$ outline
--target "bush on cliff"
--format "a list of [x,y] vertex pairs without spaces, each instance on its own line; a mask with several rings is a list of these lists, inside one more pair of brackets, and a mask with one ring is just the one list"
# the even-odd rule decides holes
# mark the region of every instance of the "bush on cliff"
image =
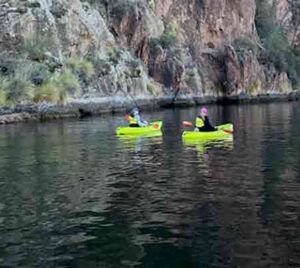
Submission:
[[[16,59],[14,63],[12,58],[10,60],[12,68],[10,72],[0,75],[0,105],[13,105],[32,102],[48,101],[58,103],[65,103],[69,96],[78,96],[80,89],[79,76],[77,72],[79,70],[87,75],[92,75],[91,65],[86,63],[78,66],[85,68],[68,68],[71,64],[67,64],[58,72],[52,73],[48,71],[45,65],[26,60],[22,60]],[[72,59],[70,62],[74,62]]]
[[47,101],[51,102],[65,104],[71,94],[73,96],[78,96],[80,90],[80,86],[78,81],[76,77],[72,72],[72,71],[68,69],[64,69],[61,73],[55,74],[51,77],[44,83],[40,86],[36,88],[35,92],[34,101],[36,102]]
[[116,1],[113,6],[111,10],[111,16],[117,20],[120,20],[125,16],[133,12],[134,10],[134,4],[132,1],[128,0],[122,0],[120,1]]
[[51,34],[52,33],[42,33],[44,34],[38,33],[31,33],[26,36],[24,42],[20,49],[20,52],[25,54],[28,59],[35,61],[41,62],[45,60],[45,56],[46,52],[50,50],[54,45],[55,44],[54,39]]
[[95,71],[96,78],[97,77],[99,77],[107,75],[110,73],[112,67],[110,61],[99,55],[90,55],[90,59],[89,59],[92,63],[94,67]]
[[147,0],[149,7],[153,10],[154,10],[156,5],[156,1],[154,0]]
[[85,78],[83,79],[90,78],[95,72],[94,67],[92,63],[88,61],[81,57],[71,57],[66,61],[66,65],[72,72],[76,74],[80,77]]
[[45,101],[47,102],[58,103],[60,100],[59,96],[59,91],[57,85],[50,80],[49,80],[42,84],[41,86],[37,87],[35,91],[34,100],[36,103]]
[[8,90],[6,96],[8,104],[24,103],[29,100],[33,100],[32,99],[34,95],[34,86],[29,80],[24,77],[22,73],[18,73],[12,77],[9,81]]
[[251,51],[255,54],[257,54],[258,47],[257,46],[257,45],[252,42],[249,38],[245,37],[241,37],[236,39],[235,39],[233,43],[233,46],[237,52],[250,51]]
[[277,23],[276,18],[276,2],[271,2],[267,0],[256,0],[257,9],[256,14],[255,20],[258,33],[263,46],[260,51],[259,60],[264,64],[273,64],[278,71],[287,73],[289,78],[294,86],[298,86],[300,83],[300,56],[297,52],[297,48],[290,44],[284,29]]
[[150,46],[154,47],[158,45],[159,45],[164,49],[168,49],[174,46],[175,46],[177,39],[177,33],[178,27],[175,21],[169,21],[171,22],[164,21],[165,26],[165,30],[163,34],[159,37],[151,37],[149,40]]
[[160,45],[162,48],[167,49],[173,46],[176,42],[176,38],[177,38],[175,34],[173,33],[167,32],[169,33],[164,33],[164,34],[157,38],[150,38],[150,44],[151,46],[155,46]]
[[117,65],[119,62],[121,58],[122,53],[120,49],[118,47],[111,45],[113,46],[108,47],[106,52],[107,52],[108,57],[110,62],[111,62],[115,65]]
[[7,89],[9,85],[9,82],[7,78],[3,77],[0,76],[0,105],[6,105],[7,101],[7,96],[6,98],[7,93]]

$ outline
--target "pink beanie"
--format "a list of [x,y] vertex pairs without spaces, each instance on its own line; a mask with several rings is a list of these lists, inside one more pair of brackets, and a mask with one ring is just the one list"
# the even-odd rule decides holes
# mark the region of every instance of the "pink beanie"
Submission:
[[207,113],[208,111],[206,107],[202,107],[201,109],[201,113]]

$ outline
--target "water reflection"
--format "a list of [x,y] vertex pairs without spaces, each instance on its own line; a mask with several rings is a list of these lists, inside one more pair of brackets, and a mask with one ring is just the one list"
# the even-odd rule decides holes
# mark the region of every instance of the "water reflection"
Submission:
[[153,144],[157,144],[162,143],[162,133],[160,132],[153,132],[155,133],[151,133],[143,135],[131,135],[133,136],[128,135],[118,136],[118,139],[121,144],[123,149],[125,150],[129,150],[129,151],[133,149],[136,153],[141,151],[143,146],[149,146]]
[[199,165],[207,177],[210,173],[211,169],[211,165],[215,161],[214,156],[214,155],[230,151],[234,149],[233,135],[227,135],[227,136],[219,139],[209,140],[193,140],[185,139],[184,138],[183,143],[188,150],[192,153],[195,152],[197,156],[198,162]]
[[299,225],[300,175],[300,127],[299,123],[300,113],[297,104],[271,104],[273,105],[219,106],[210,107],[212,121],[217,125],[225,121],[233,122],[236,128],[234,139],[207,143],[197,142],[190,143],[182,142],[180,125],[183,120],[196,116],[198,109],[167,110],[151,115],[164,120],[164,136],[156,137],[117,138],[114,134],[115,128],[122,122],[122,117],[104,118],[93,118],[88,120],[5,126],[0,128],[0,266],[9,267],[229,267],[300,267]]

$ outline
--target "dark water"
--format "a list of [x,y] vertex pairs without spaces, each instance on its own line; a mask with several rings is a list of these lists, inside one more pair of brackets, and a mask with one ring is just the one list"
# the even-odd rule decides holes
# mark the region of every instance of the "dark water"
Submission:
[[300,267],[300,103],[236,106],[210,106],[211,118],[214,123],[233,122],[237,128],[233,140],[211,144],[196,143],[190,144],[182,143],[180,121],[193,119],[197,109],[169,110],[143,115],[148,119],[162,118],[164,123],[164,136],[156,138],[119,139],[114,136],[115,127],[123,122],[121,117],[94,118],[37,124],[0,126],[0,267],[7,267]]

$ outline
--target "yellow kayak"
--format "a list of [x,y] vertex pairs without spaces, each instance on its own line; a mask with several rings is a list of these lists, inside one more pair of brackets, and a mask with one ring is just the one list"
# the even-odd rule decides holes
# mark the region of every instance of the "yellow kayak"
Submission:
[[215,127],[219,130],[210,132],[190,131],[184,131],[182,137],[184,139],[204,140],[208,140],[221,139],[224,137],[225,138],[233,134],[233,124],[229,123],[230,124],[226,124]]
[[116,131],[116,134],[119,135],[147,135],[152,133],[157,134],[157,133],[161,133],[162,121],[158,121],[150,123],[150,125],[143,127],[118,127]]

